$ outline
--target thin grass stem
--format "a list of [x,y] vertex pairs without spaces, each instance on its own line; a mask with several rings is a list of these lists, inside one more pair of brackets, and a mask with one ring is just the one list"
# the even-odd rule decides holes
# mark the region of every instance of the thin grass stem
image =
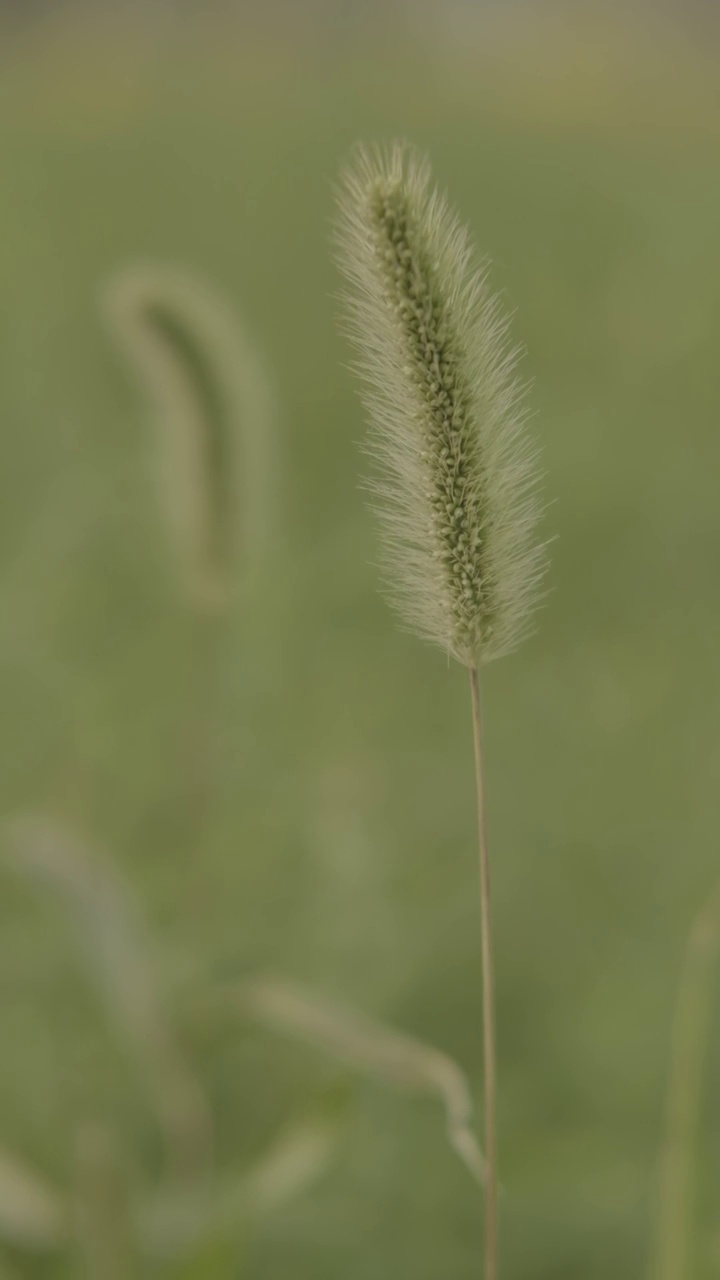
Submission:
[[695,1168],[702,1098],[704,1070],[706,1066],[714,972],[720,948],[720,890],[718,886],[696,917],[689,935],[674,1013],[666,1110],[666,1134],[662,1153],[654,1271],[655,1280],[689,1280],[693,1272],[692,1232],[695,1209]]
[[136,1275],[138,1261],[133,1233],[126,1174],[113,1134],[102,1127],[85,1126],[78,1136],[76,1158],[76,1177],[75,1210],[77,1242],[86,1280],[129,1280]]
[[498,1266],[497,1261],[498,1247],[496,1095],[496,1052],[492,934],[491,921],[490,879],[484,780],[482,714],[478,668],[473,666],[469,671],[472,709],[479,857],[482,970],[482,997],[484,1092],[484,1141],[486,1165],[485,1194],[485,1280],[497,1280]]

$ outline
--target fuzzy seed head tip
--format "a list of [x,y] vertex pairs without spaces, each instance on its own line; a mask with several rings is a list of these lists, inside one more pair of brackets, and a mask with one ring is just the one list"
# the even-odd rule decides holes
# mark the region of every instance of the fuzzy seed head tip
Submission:
[[514,649],[531,628],[547,557],[536,533],[539,516],[537,451],[527,433],[523,391],[516,374],[517,353],[508,340],[508,321],[487,286],[485,270],[475,254],[465,230],[433,183],[428,162],[405,143],[382,149],[359,150],[341,184],[336,242],[338,259],[346,284],[346,316],[370,427],[367,450],[373,462],[369,486],[379,518],[384,576],[392,599],[406,623],[468,667],[489,661]]

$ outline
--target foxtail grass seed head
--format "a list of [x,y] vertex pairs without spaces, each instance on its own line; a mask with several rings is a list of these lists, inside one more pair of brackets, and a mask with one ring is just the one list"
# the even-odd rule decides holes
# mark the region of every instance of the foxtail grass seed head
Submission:
[[466,232],[432,182],[429,164],[410,147],[397,143],[386,149],[360,150],[342,182],[337,240],[339,261],[347,284],[347,317],[371,428],[368,450],[375,466],[369,485],[380,517],[384,573],[393,601],[407,624],[469,668],[512,651],[530,630],[546,555],[535,534],[539,515],[537,453],[526,432],[523,390],[516,376],[517,353],[508,340],[508,321],[487,286],[485,270],[477,259]]

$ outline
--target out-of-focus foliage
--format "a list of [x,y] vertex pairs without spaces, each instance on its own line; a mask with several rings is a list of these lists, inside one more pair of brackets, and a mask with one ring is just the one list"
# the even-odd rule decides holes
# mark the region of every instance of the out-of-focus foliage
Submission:
[[[486,677],[489,790],[495,870],[504,1242],[506,1280],[636,1280],[648,1253],[674,990],[689,922],[716,879],[719,737],[720,303],[717,51],[686,32],[655,30],[648,16],[541,21],[534,7],[479,33],[470,24],[437,31],[428,18],[332,44],[310,24],[286,41],[232,18],[184,27],[163,16],[57,18],[3,41],[0,392],[0,705],[2,817],[39,809],[81,831],[115,860],[144,909],[173,1026],[216,1117],[217,1165],[243,1188],[281,1135],[332,1122],[341,1093],[344,1130],[330,1170],[281,1205],[197,1246],[194,1275],[248,1280],[472,1277],[479,1271],[479,1191],[438,1136],[437,1110],[378,1089],[301,1045],[195,1011],[193,992],[269,970],[438,1046],[479,1085],[479,966],[468,719],[463,678],[398,631],[376,591],[374,536],[356,482],[361,421],[334,324],[336,282],[327,247],[334,177],[355,139],[407,135],[426,149],[505,290],[527,357],[551,497],[546,529],[557,535],[550,595],[536,640]],[[116,269],[137,260],[179,263],[235,300],[276,376],[279,516],[268,570],[227,608],[208,679],[194,621],[170,568],[146,414],[99,321],[98,291]],[[115,1131],[153,1185],[164,1156],[148,1097],[84,976],[66,922],[48,896],[3,871],[0,899],[0,1144],[44,1188],[70,1188],[78,1177],[78,1135]],[[713,1088],[719,1038],[712,1034],[698,1183],[697,1280],[717,1267],[720,1102]],[[211,708],[201,727],[213,773],[201,807],[188,800],[188,761],[201,686]],[[8,1249],[7,1273],[64,1280],[82,1270]]]

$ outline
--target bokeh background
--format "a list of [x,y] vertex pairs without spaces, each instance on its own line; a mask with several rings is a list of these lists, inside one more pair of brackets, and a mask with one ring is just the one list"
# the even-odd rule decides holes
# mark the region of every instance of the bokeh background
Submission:
[[[0,906],[0,1274],[12,1277],[132,1276],[256,1280],[460,1280],[481,1274],[481,1194],[446,1143],[439,1108],[244,1016],[214,1015],[213,991],[266,972],[444,1049],[480,1091],[480,981],[469,713],[463,673],[399,630],[377,591],[373,529],[358,484],[363,423],[340,335],[329,241],[336,174],[355,141],[405,136],[422,146],[493,266],[493,282],[515,314],[547,476],[550,590],[535,639],[485,675],[490,826],[494,872],[501,1090],[503,1273],[507,1280],[636,1280],[650,1265],[674,1000],[689,928],[720,874],[718,823],[720,756],[720,98],[720,27],[716,5],[293,1],[253,4],[34,4],[21,0],[0,14],[0,422],[0,804],[5,821]],[[103,291],[119,271],[147,261],[191,273],[236,311],[265,364],[275,403],[267,478],[271,530],[251,582],[241,581],[208,640],[179,578],[156,478],[157,413],[103,317]],[[168,1020],[214,1116],[217,1180],[240,1187],[238,1208],[196,1246],[122,1263],[121,1185],[139,1207],[162,1190],[164,1153],[143,1064],[96,975],[107,937],[77,910],[77,888],[18,873],[13,821],[42,814],[61,858],[66,834],[122,878],[143,919]],[[705,1068],[691,1280],[720,1272],[720,1038],[711,1032]],[[74,1228],[100,1186],[96,1250]],[[53,1227],[50,1188],[73,1204],[64,1228]],[[265,1167],[271,1190],[244,1203],[242,1189]]]

